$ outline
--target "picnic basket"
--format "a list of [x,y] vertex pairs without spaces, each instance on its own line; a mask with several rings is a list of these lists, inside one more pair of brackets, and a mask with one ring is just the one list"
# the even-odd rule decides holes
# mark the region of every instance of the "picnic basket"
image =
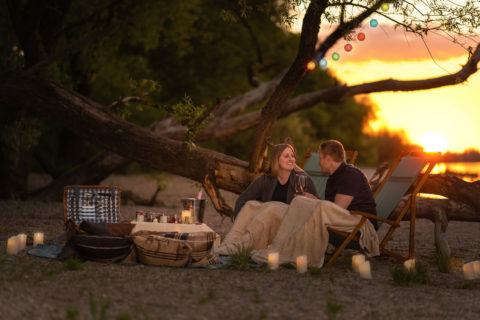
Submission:
[[111,223],[117,223],[121,221],[120,210],[120,203],[121,189],[119,186],[81,185],[64,186],[63,205],[65,223],[70,220],[74,221],[78,225],[83,221],[98,223],[102,222]]

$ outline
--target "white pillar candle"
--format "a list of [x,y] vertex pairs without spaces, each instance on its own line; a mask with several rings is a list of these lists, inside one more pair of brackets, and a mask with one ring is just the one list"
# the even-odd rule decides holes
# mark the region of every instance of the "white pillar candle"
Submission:
[[372,278],[371,274],[370,261],[364,261],[358,265],[358,270],[361,278],[367,279],[371,279]]
[[476,276],[476,278],[480,278],[480,261],[476,260],[478,261],[474,261],[473,264],[474,272]]
[[307,268],[308,264],[307,256],[298,256],[296,259],[296,268],[298,273],[305,273],[307,272]]
[[272,270],[274,270],[278,269],[279,265],[279,253],[277,252],[273,252],[268,254],[268,268]]
[[415,259],[409,259],[404,262],[404,267],[408,270],[412,271],[415,270]]
[[41,232],[35,232],[34,234],[33,243],[33,247],[35,247],[39,244],[43,244],[44,240],[44,234]]
[[474,280],[476,276],[473,262],[468,262],[470,263],[467,263],[462,266],[464,278],[466,280]]
[[24,250],[26,249],[26,245],[27,235],[24,233],[22,233],[17,235],[18,245],[18,249],[19,251]]
[[18,238],[15,236],[13,237],[8,238],[7,243],[7,254],[16,255],[18,252]]
[[352,256],[352,268],[355,272],[359,272],[359,268],[358,268],[361,263],[365,262],[365,256],[362,254],[357,254]]

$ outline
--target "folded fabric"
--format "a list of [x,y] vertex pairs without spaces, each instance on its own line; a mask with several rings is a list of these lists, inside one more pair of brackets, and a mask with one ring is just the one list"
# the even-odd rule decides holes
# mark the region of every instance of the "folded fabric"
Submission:
[[38,257],[53,259],[56,259],[63,249],[63,246],[49,245],[43,244],[39,244],[33,248],[28,250],[27,254]]

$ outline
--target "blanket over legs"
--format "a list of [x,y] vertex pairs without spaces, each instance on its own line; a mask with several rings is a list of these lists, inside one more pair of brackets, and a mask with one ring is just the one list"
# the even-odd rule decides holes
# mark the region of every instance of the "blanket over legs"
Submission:
[[[360,220],[360,216],[350,214],[348,211],[329,201],[317,200],[298,196],[288,205],[275,202],[260,203],[256,201],[249,201],[239,214],[232,229],[220,247],[219,254],[229,254],[228,250],[235,250],[238,245],[255,249],[252,256],[253,260],[259,263],[267,263],[269,252],[279,252],[279,263],[295,262],[297,256],[307,255],[309,266],[322,267],[329,236],[327,226],[343,231],[352,231]],[[379,255],[379,243],[377,234],[372,224],[367,220],[360,230],[360,246],[367,249],[371,256]]]

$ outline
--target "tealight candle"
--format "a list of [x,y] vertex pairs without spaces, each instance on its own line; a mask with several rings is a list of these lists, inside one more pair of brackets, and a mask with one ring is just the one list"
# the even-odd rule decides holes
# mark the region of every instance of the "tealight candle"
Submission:
[[409,259],[405,261],[404,264],[403,264],[406,269],[412,271],[415,269],[415,259]]
[[278,269],[279,265],[279,253],[277,252],[273,252],[268,254],[268,265],[269,269],[274,270]]
[[307,256],[298,256],[296,259],[296,268],[298,273],[306,273],[307,271],[308,262],[307,261]]
[[26,245],[27,235],[23,233],[17,235],[18,247],[18,249],[19,251],[24,250],[26,249]]
[[371,274],[370,261],[364,261],[358,265],[358,270],[360,274],[360,277],[366,279],[370,279],[372,278]]
[[41,232],[35,232],[34,234],[33,243],[33,247],[35,247],[39,244],[43,244],[44,240],[44,234]]
[[476,276],[473,262],[468,262],[470,263],[467,263],[462,266],[464,278],[466,280],[474,280]]
[[18,252],[18,239],[15,235],[14,237],[10,237],[7,241],[7,254],[16,255]]
[[359,268],[358,268],[361,263],[365,262],[365,256],[362,254],[357,254],[352,256],[352,268],[355,272],[359,272]]
[[183,223],[188,223],[186,224],[190,223],[191,211],[189,210],[182,210],[181,217]]
[[478,261],[474,261],[473,264],[474,272],[476,276],[476,278],[480,278],[480,261],[476,260]]

